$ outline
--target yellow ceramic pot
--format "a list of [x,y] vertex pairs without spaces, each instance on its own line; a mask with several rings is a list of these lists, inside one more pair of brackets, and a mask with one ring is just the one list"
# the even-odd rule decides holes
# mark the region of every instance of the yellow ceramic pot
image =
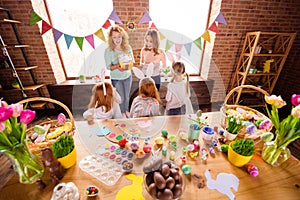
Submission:
[[61,158],[58,158],[58,160],[65,169],[67,169],[73,166],[76,162],[76,148],[74,147],[73,151],[69,154]]
[[232,149],[231,144],[230,142],[228,150],[228,160],[234,165],[238,167],[241,167],[245,165],[250,161],[253,156],[254,155],[248,156],[244,156],[237,153]]

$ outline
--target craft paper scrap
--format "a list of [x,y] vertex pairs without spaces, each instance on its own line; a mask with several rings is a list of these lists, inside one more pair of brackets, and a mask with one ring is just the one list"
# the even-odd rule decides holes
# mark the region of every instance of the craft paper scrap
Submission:
[[151,120],[148,120],[144,121],[137,121],[136,124],[141,128],[146,128],[152,125],[152,121]]
[[88,132],[88,136],[90,137],[94,134],[98,136],[105,136],[109,134],[110,132],[111,134],[111,130],[102,125],[99,127],[91,128]]
[[207,170],[206,169],[205,174],[207,181],[207,187],[212,190],[215,189],[219,191],[221,193],[226,195],[232,200],[236,197],[235,196],[231,190],[232,187],[236,192],[238,190],[239,184],[239,180],[235,175],[226,173],[219,173],[217,176],[216,180],[213,180],[209,171]]
[[116,198],[116,200],[132,199],[139,200],[143,200],[145,199],[142,194],[143,188],[142,183],[143,185],[143,176],[137,176],[133,174],[130,174],[126,175],[126,177],[127,179],[132,180],[132,184],[130,185],[125,186],[118,191]]

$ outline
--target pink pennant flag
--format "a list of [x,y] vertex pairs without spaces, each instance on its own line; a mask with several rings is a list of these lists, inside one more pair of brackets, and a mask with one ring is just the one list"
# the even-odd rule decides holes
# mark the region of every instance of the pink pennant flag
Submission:
[[93,48],[94,49],[95,49],[94,42],[94,38],[92,33],[91,35],[85,36],[85,38],[88,42]]
[[153,20],[151,18],[149,15],[148,11],[145,11],[144,14],[141,19],[138,23],[138,24],[142,24]]
[[57,42],[62,35],[63,33],[58,30],[54,28],[53,27],[53,31],[55,43]]
[[43,20],[42,21],[42,32],[41,33],[42,35],[48,31],[52,28],[48,23]]
[[216,21],[223,24],[227,25],[227,23],[222,13],[220,12],[215,20]]
[[102,27],[106,29],[108,29],[111,25],[110,21],[108,19],[103,25]]
[[124,24],[123,23],[117,14],[115,10],[113,10],[108,19],[110,19],[120,24]]
[[167,57],[170,61],[171,62],[173,63],[174,62],[174,58],[172,54],[173,53],[168,52],[166,53]]
[[217,34],[219,34],[218,28],[215,21],[214,23],[213,21],[213,23],[209,28],[208,30],[215,32]]
[[181,51],[181,50],[183,46],[183,44],[175,44],[175,49],[176,53],[180,51]]
[[151,27],[150,25],[150,29],[154,29],[158,30],[154,23],[152,21]]

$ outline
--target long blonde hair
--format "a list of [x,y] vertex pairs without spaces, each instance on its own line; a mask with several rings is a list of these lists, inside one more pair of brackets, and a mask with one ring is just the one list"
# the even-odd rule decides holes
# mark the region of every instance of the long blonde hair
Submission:
[[113,41],[112,38],[112,34],[113,32],[117,32],[121,34],[122,36],[122,42],[121,47],[124,52],[128,53],[129,49],[129,38],[127,32],[121,27],[117,25],[112,27],[111,27],[108,33],[108,46],[111,50],[115,50],[116,46]]
[[179,61],[177,62],[173,62],[172,67],[174,74],[174,75],[171,80],[171,82],[173,82],[175,78],[175,76],[183,76],[185,75],[187,80],[186,81],[186,91],[188,95],[189,91],[189,76],[185,71],[185,66],[183,62],[179,62]]
[[[160,40],[159,36],[158,31],[155,30],[155,29],[151,29],[147,31],[144,37],[144,40],[146,40],[146,37],[149,36],[152,38],[153,46],[154,55],[156,55],[160,54],[159,46],[160,44]],[[147,49],[144,43],[144,47],[143,48],[148,51],[149,51],[148,47]]]
[[[94,108],[105,107],[106,112],[110,111],[113,105],[113,88],[111,84],[107,82],[103,83],[100,83],[95,85],[92,90],[92,95],[90,99],[90,104],[89,102],[88,108]],[[104,95],[103,84],[105,84],[106,90],[106,95]]]
[[141,80],[140,79],[139,88],[139,95],[147,97],[150,97],[155,98],[160,104],[160,97],[155,85],[155,83],[152,78],[151,78],[148,77]]

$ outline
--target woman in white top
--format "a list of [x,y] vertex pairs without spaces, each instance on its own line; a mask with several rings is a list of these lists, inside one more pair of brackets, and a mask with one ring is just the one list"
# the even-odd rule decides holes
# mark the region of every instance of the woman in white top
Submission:
[[[166,96],[166,102],[167,100],[166,109],[166,114],[169,115],[175,115],[192,114],[193,110],[192,105],[190,99],[189,80],[189,76],[185,72],[185,67],[184,63],[180,62],[174,62],[172,65],[173,72],[173,76],[170,83],[168,84],[168,88]],[[186,76],[186,81],[185,79]]]
[[119,105],[121,102],[121,98],[120,96],[110,83],[106,82],[98,84],[97,84],[93,87],[92,94],[89,105],[88,106],[88,110],[83,113],[83,117],[89,121],[91,121],[94,119],[101,119],[122,118],[122,116]]

